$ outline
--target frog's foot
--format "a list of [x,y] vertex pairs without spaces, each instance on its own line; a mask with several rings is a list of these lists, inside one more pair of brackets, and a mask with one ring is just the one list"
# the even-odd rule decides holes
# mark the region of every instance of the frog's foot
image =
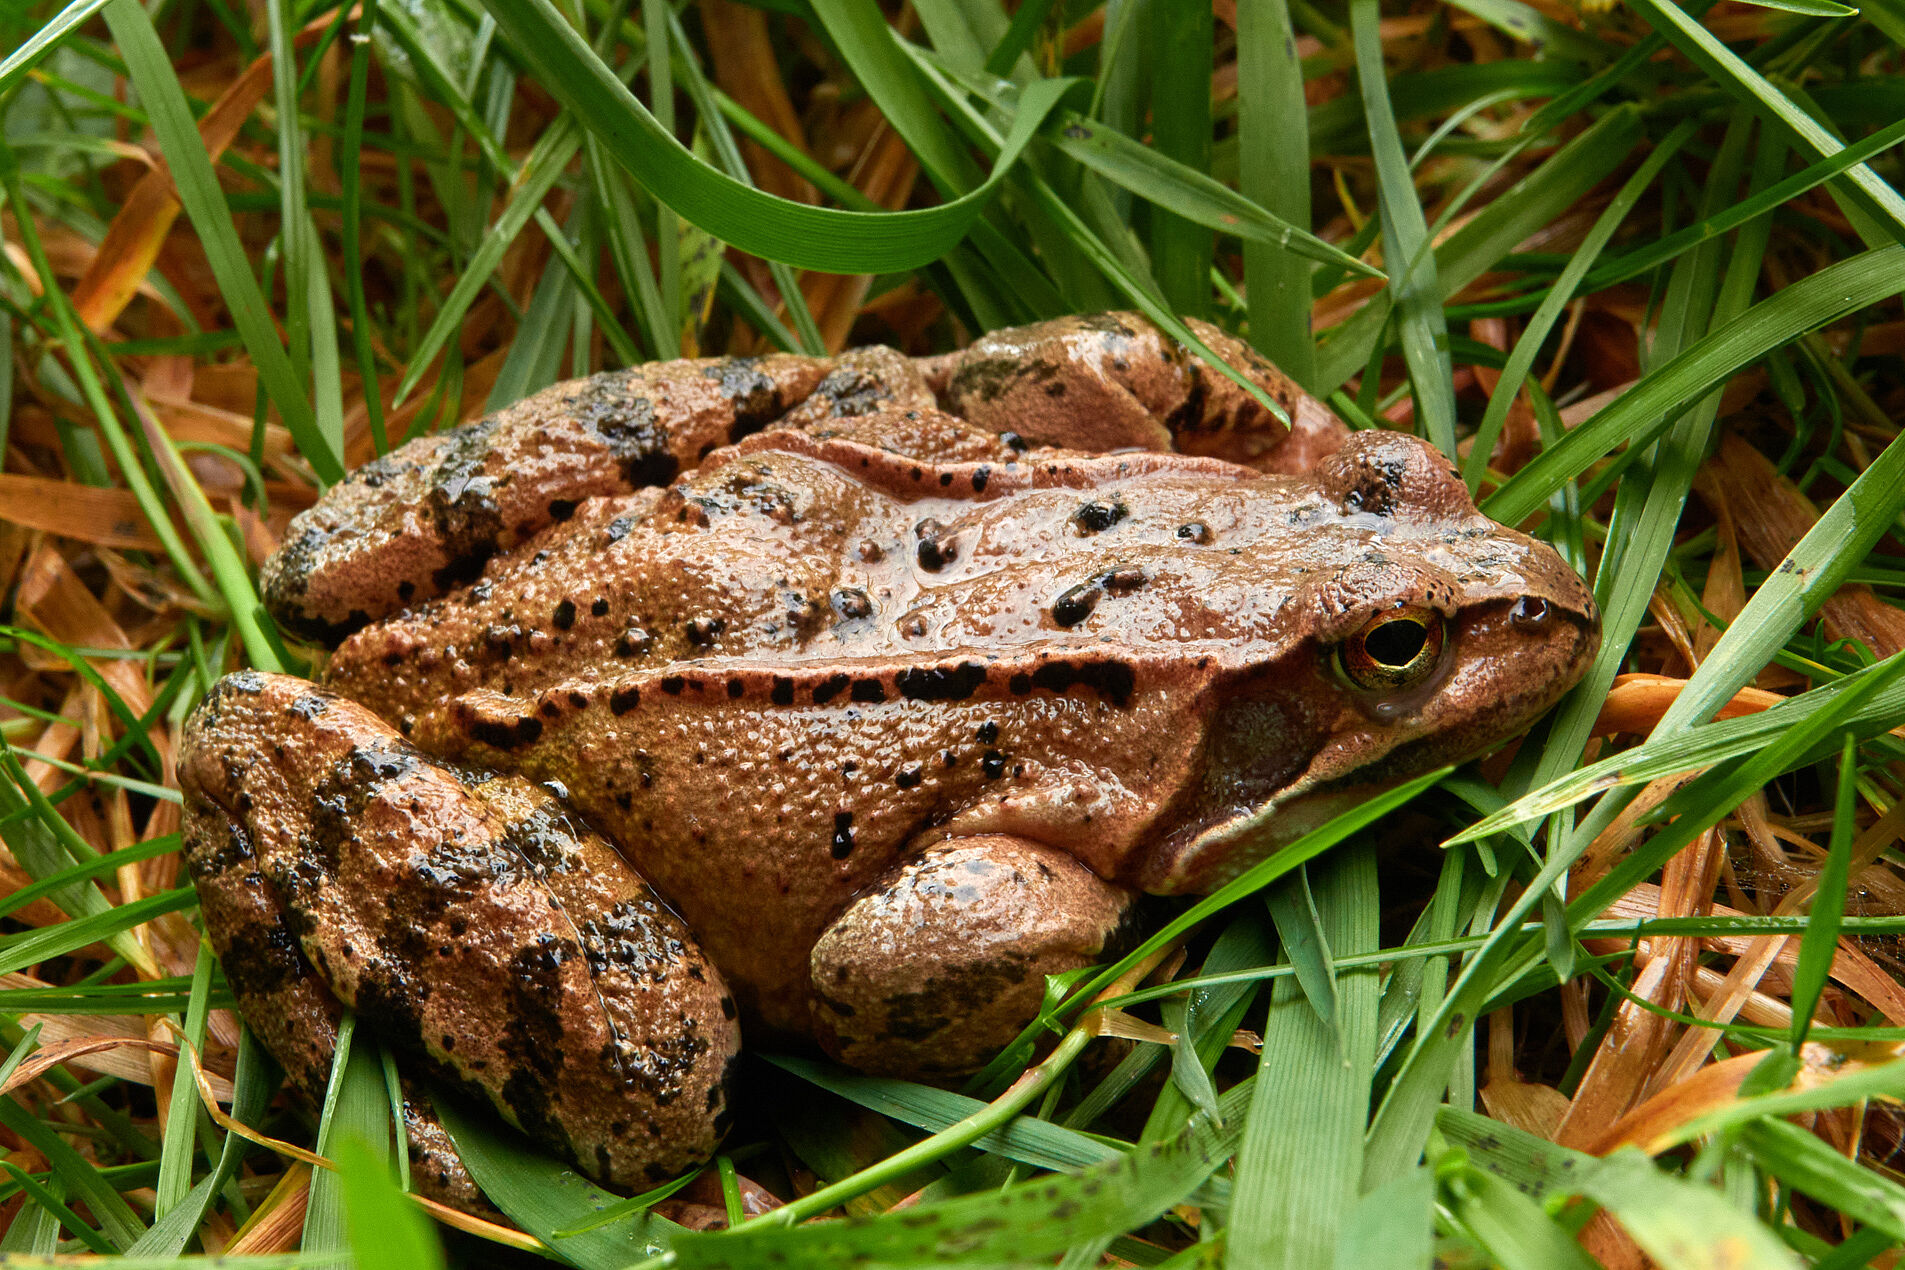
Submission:
[[727,1071],[740,1045],[731,999],[686,930],[604,840],[571,819],[556,796],[519,778],[474,776],[431,761],[363,708],[293,678],[242,672],[222,679],[187,724],[180,763],[187,855],[201,894],[208,929],[249,1021],[275,1056],[307,1086],[328,1068],[337,998],[417,1069],[483,1098],[532,1137],[609,1185],[643,1189],[709,1157],[727,1126]]
[[1011,836],[987,835],[947,841],[900,867],[880,886],[860,897],[826,930],[811,952],[815,1033],[832,1056],[860,1070],[903,1075],[944,1076],[974,1071],[1015,1037],[1040,1007],[1047,977],[1116,956],[1136,931],[1137,893],[1100,879],[1066,853]]
[[1303,473],[1341,446],[1349,433],[1331,412],[1239,339],[1203,321],[1186,319],[1199,338],[1281,406],[1292,422],[1288,428],[1246,391],[1136,313],[1122,312],[1060,319],[992,332],[959,352],[918,362],[945,409],[982,427],[1019,436],[1029,443],[1100,452],[1130,448],[1166,450],[1217,457],[1273,472]]
[[558,384],[471,424],[414,440],[357,469],[293,522],[282,547],[266,564],[261,578],[266,605],[281,624],[302,636],[333,644],[363,625],[477,578],[487,560],[553,522],[566,519],[584,498],[663,485],[715,448],[765,427],[814,392],[835,365],[826,359],[776,355],[762,358],[722,358],[656,363]]

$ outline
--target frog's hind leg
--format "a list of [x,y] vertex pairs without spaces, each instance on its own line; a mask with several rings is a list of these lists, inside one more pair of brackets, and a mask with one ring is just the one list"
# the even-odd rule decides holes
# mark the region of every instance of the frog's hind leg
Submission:
[[777,355],[759,358],[720,358],[656,363],[561,383],[474,422],[443,433],[420,437],[358,468],[293,521],[282,548],[267,562],[261,577],[266,606],[282,625],[307,638],[333,645],[363,625],[477,578],[488,558],[571,513],[583,499],[665,484],[715,448],[774,423],[826,380],[835,363],[825,359]]
[[[293,678],[244,672],[221,680],[186,726],[180,762],[187,851],[215,948],[259,1038],[308,1089],[327,1073],[340,1000],[408,1066],[484,1099],[529,1135],[611,1186],[645,1188],[709,1157],[727,1126],[727,1072],[740,1043],[727,991],[680,922],[602,839],[570,817],[555,794],[518,778],[475,776],[432,762],[363,708]],[[425,1153],[448,1147],[425,1126],[411,1136]]]
[[865,1071],[911,1076],[957,1075],[975,1070],[1013,1039],[1039,1009],[1047,977],[1117,956],[1132,943],[1138,929],[1138,893],[1102,880],[1065,852],[1002,834],[944,841],[899,868],[883,883],[854,901],[824,933],[811,952],[814,1030],[824,1047],[839,1060]]
[[992,332],[961,351],[918,362],[944,409],[991,431],[1015,434],[1030,443],[1097,452],[1138,448],[1213,456],[1274,472],[1305,473],[1347,439],[1346,427],[1323,405],[1239,339],[1205,321],[1186,319],[1196,336],[1281,406],[1292,422],[1289,428],[1250,394],[1137,313],[1119,312],[1059,319]]
[[[314,1105],[322,1101],[333,1064],[343,1006],[318,975],[291,932],[289,915],[275,889],[259,872],[253,837],[241,815],[206,798],[189,798],[184,811],[187,858],[197,888],[205,927],[249,1028],[280,1065],[293,1089]],[[452,1146],[424,1091],[406,1077],[403,1110],[414,1188],[429,1199],[487,1218],[495,1216]]]

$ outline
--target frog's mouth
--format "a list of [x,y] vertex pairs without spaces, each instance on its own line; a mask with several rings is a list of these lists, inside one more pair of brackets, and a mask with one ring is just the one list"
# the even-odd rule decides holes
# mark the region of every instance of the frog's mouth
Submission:
[[1592,612],[1557,612],[1546,628],[1533,632],[1510,618],[1511,602],[1472,609],[1456,623],[1454,663],[1431,696],[1410,702],[1406,710],[1374,709],[1346,694],[1338,704],[1335,723],[1310,734],[1310,740],[1262,757],[1260,795],[1246,804],[1214,805],[1170,835],[1145,857],[1132,883],[1153,894],[1206,893],[1330,821],[1418,773],[1478,756],[1525,729],[1550,708],[1583,676],[1599,645],[1599,627]]

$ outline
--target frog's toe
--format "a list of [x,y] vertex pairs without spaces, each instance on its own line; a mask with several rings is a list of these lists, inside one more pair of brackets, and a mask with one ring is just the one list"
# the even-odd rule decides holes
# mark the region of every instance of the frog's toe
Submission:
[[[248,872],[283,905],[285,927],[320,978],[372,1030],[427,1071],[485,1099],[532,1137],[610,1185],[643,1189],[709,1157],[726,1128],[728,1070],[740,1043],[727,991],[686,930],[603,839],[575,821],[552,793],[517,777],[479,777],[434,763],[365,709],[293,678],[249,674],[222,681],[187,725],[181,759],[188,850],[203,892],[208,873]],[[220,898],[205,910],[235,983],[250,972],[233,964]]]
[[834,1058],[864,1071],[904,1075],[955,1075],[975,1070],[1012,1039],[1037,1012],[1048,977],[1117,955],[1136,930],[1137,893],[1099,878],[1067,854],[1023,839],[989,835],[948,841],[901,866],[883,885],[857,899],[825,932],[811,953],[815,1033]]

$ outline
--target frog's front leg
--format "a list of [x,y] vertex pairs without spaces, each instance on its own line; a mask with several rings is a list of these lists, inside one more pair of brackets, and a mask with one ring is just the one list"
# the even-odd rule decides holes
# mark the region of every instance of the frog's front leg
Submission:
[[1196,336],[1281,406],[1292,422],[1288,428],[1250,394],[1137,313],[1115,312],[1059,319],[988,333],[962,351],[920,361],[921,371],[947,411],[994,432],[1015,434],[1030,443],[1099,452],[1131,448],[1167,450],[1222,458],[1272,472],[1304,473],[1343,444],[1348,429],[1323,405],[1239,339],[1205,321],[1186,319]]
[[[727,1071],[740,1045],[732,1001],[687,931],[605,841],[569,816],[557,796],[518,777],[474,775],[433,762],[359,706],[294,678],[246,672],[221,679],[186,726],[180,763],[187,850],[215,948],[259,1036],[306,1085],[327,1066],[331,1038],[318,992],[326,987],[413,1067],[489,1101],[506,1119],[610,1185],[643,1188],[708,1158],[727,1125]],[[302,978],[307,962],[322,985]]]
[[883,883],[854,901],[826,930],[811,952],[815,1034],[834,1057],[860,1070],[911,1076],[956,1075],[974,1071],[1014,1038],[1040,1007],[1047,977],[1120,955],[1137,934],[1138,893],[1101,879],[1067,853],[1011,835],[984,835],[941,842],[899,868]]

